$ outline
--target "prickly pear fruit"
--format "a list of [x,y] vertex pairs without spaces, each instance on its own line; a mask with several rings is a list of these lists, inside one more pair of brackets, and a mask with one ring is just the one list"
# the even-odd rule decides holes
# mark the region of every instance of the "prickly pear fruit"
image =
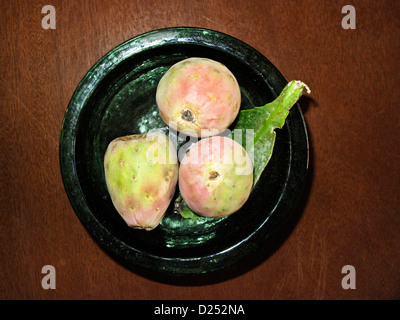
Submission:
[[219,218],[231,215],[240,209],[247,200],[250,194],[253,183],[253,165],[250,157],[244,148],[237,142],[227,137],[217,136],[205,138],[195,143],[181,161],[179,172],[179,188],[182,196],[189,208],[199,215],[211,218]]
[[152,230],[160,223],[170,203],[175,192],[178,176],[178,162],[175,147],[167,136],[161,132],[151,132],[146,134],[121,137],[114,140],[109,144],[104,157],[104,164],[106,184],[113,203],[117,211],[130,227],[140,229]]
[[186,134],[198,137],[206,137],[215,135],[228,128],[237,116],[240,108],[241,100],[241,95],[239,86],[235,77],[229,69],[221,63],[210,59],[193,57],[186,59],[175,64],[167,71],[161,79],[158,85],[156,95],[156,99],[160,114],[165,123],[177,131],[182,131]]

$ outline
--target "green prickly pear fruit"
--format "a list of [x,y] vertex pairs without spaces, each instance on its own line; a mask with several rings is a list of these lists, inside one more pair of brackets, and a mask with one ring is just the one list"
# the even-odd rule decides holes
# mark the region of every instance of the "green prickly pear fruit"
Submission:
[[164,215],[174,195],[178,178],[178,164],[176,150],[170,139],[163,133],[158,131],[139,135],[131,135],[115,139],[108,146],[104,158],[104,165],[106,185],[115,209],[130,227],[140,229],[151,230],[158,226]]
[[205,138],[195,143],[184,157],[181,162],[179,170],[179,188],[182,196],[189,208],[199,215],[210,218],[220,218],[228,216],[238,211],[248,199],[253,185],[253,166],[250,156],[240,144],[230,138],[221,136],[212,136],[214,137]]

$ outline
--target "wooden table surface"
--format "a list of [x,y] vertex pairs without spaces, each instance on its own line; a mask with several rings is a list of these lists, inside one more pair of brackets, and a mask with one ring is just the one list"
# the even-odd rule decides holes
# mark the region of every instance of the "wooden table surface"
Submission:
[[[1,210],[0,239],[0,299],[345,299],[400,299],[400,199],[399,194],[400,172],[400,89],[400,1],[345,0],[332,1],[210,0],[62,1],[33,1],[1,0],[0,11],[1,42],[0,61],[0,206]],[[204,27],[226,33],[244,41],[259,51],[276,66],[287,80],[298,79],[308,84],[313,92],[303,107],[310,142],[310,171],[303,195],[289,222],[273,242],[265,245],[270,254],[262,254],[222,272],[213,273],[201,280],[190,284],[157,282],[129,271],[109,257],[89,235],[73,211],[62,183],[59,162],[59,136],[66,107],[79,81],[97,60],[120,43],[142,33],[155,29],[176,26]],[[56,289],[42,288],[42,267],[51,264],[56,270]],[[41,22],[50,11],[41,12],[46,3],[55,8],[55,29],[44,29]],[[354,267],[356,287],[347,289],[342,286],[343,278],[354,274],[341,272],[347,264]],[[349,22],[356,21],[356,29],[343,29],[342,20]],[[355,10],[355,15],[341,9],[349,3]]]

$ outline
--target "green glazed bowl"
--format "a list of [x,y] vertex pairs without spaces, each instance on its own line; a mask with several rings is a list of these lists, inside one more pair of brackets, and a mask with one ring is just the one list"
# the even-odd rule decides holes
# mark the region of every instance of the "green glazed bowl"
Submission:
[[[92,237],[109,255],[134,272],[145,275],[170,276],[196,275],[211,272],[233,265],[251,253],[262,250],[265,245],[287,220],[300,196],[308,166],[308,138],[303,117],[298,104],[292,108],[283,129],[278,130],[273,156],[248,200],[240,211],[225,219],[184,219],[175,211],[172,203],[160,225],[152,231],[137,230],[128,227],[113,207],[105,182],[103,164],[104,153],[110,141],[121,136],[144,133],[152,129],[160,128],[168,134],[169,130],[159,115],[155,99],[157,84],[164,73],[176,62],[192,56],[209,58],[223,63],[234,73],[241,87],[243,109],[264,105],[277,97],[287,82],[277,69],[260,53],[245,43],[228,35],[207,29],[180,27],[152,31],[138,36],[121,44],[102,57],[88,72],[79,84],[69,103],[62,127],[60,142],[60,166],[65,189],[76,215]],[[182,137],[178,137],[178,150],[186,142]]]

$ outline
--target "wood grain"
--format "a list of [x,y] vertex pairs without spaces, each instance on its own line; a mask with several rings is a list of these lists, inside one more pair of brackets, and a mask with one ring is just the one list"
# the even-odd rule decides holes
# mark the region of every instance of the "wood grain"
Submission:
[[[400,1],[353,0],[357,22],[356,30],[344,30],[341,26],[343,1],[255,1],[187,1],[183,0],[165,1],[69,1],[53,0],[48,3],[56,8],[56,30],[44,30],[41,25],[43,1],[0,1],[0,111],[0,201],[1,205],[0,244],[0,299],[400,299],[400,218],[399,214],[400,152],[400,91],[397,86],[400,79]],[[63,117],[70,98],[80,80],[93,64],[110,49],[130,38],[150,30],[173,26],[192,26],[208,28],[227,33],[244,41],[264,54],[288,80],[299,79],[308,84],[312,91],[311,97],[301,100],[310,140],[310,175],[302,198],[288,225],[272,243],[266,245],[265,252],[253,256],[228,271],[211,274],[205,282],[194,282],[189,285],[161,283],[141,277],[122,267],[101,250],[81,225],[70,205],[63,186],[59,169],[58,144]],[[43,265],[52,264],[57,270],[57,286],[55,290],[44,290],[41,285]],[[344,290],[341,285],[343,265],[353,265],[357,272],[356,290]]]

